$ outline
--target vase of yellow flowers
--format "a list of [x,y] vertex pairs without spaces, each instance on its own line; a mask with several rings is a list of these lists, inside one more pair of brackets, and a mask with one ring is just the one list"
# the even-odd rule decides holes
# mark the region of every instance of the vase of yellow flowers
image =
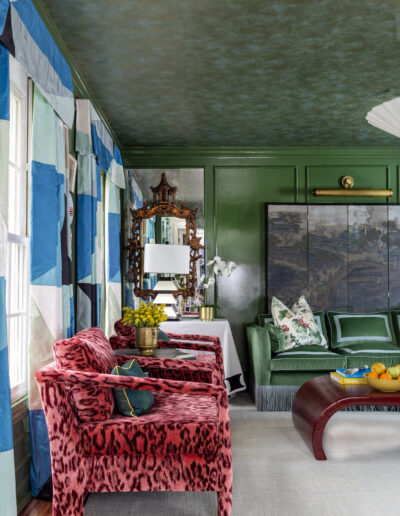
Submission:
[[167,319],[164,309],[165,305],[161,304],[147,303],[140,301],[139,307],[135,310],[129,307],[124,307],[123,309],[124,315],[122,321],[123,324],[135,327],[135,337],[136,347],[139,349],[142,356],[154,356],[155,350],[158,346],[158,336],[159,324]]

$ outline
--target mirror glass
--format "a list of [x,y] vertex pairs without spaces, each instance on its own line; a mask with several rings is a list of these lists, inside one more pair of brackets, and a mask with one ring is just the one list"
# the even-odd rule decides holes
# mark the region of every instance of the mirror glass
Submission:
[[[129,186],[126,191],[126,206],[125,240],[131,237],[131,209],[135,210],[141,208],[146,201],[152,201],[153,197],[151,188],[159,185],[162,174],[165,173],[169,186],[177,188],[175,204],[179,205],[179,201],[183,202],[186,208],[197,210],[196,216],[197,236],[201,239],[200,243],[204,246],[204,170],[200,168],[182,169],[131,169],[126,172]],[[187,238],[187,220],[171,215],[156,215],[150,219],[142,220],[141,225],[142,240],[141,244],[145,248],[145,244],[184,245],[188,245]],[[188,277],[184,275],[173,275],[150,273],[142,273],[140,284],[143,289],[153,289],[161,277],[173,277],[181,288],[188,288]],[[195,295],[187,299],[180,299],[182,311],[194,311],[197,306],[202,305],[204,300],[203,289],[197,284]],[[137,307],[139,300],[135,297],[132,284],[127,281],[125,291],[125,306]],[[204,250],[201,250],[201,258],[196,263],[197,283],[204,271]]]

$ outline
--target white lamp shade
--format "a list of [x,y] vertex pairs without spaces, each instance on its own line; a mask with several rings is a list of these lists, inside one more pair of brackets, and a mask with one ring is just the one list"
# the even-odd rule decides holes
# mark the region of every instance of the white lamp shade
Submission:
[[156,297],[154,301],[155,304],[164,304],[168,305],[177,304],[177,301],[174,296],[170,293],[161,293],[156,296]]
[[151,273],[178,274],[189,274],[190,252],[190,246],[184,245],[151,244],[146,244],[144,252],[144,273]]
[[179,289],[179,288],[175,281],[173,280],[159,280],[155,286],[153,290],[158,291],[175,291]]

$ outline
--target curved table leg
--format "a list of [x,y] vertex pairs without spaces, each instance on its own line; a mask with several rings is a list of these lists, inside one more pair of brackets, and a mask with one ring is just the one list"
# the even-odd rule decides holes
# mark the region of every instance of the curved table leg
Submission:
[[333,411],[329,411],[329,415],[327,417],[324,412],[320,417],[312,418],[304,414],[303,410],[298,410],[298,409],[293,402],[292,415],[292,420],[297,430],[311,450],[317,460],[326,460],[326,456],[322,444],[323,434],[326,424],[329,419],[338,409],[334,409]]
[[317,460],[326,460],[326,456],[322,445],[323,433],[328,420],[338,411],[342,409],[346,404],[345,400],[332,399],[326,391],[315,388],[313,382],[309,381],[304,384],[297,392],[292,405],[292,420],[297,430],[311,450]]

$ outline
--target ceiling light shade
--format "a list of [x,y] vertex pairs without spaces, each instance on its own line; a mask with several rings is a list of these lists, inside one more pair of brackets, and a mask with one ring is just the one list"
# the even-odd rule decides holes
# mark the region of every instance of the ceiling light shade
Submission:
[[374,107],[366,116],[367,121],[372,125],[395,136],[400,137],[400,97],[396,97],[396,98]]
[[184,245],[151,244],[146,244],[144,252],[144,273],[151,273],[178,274],[189,274],[190,252],[190,246]]

